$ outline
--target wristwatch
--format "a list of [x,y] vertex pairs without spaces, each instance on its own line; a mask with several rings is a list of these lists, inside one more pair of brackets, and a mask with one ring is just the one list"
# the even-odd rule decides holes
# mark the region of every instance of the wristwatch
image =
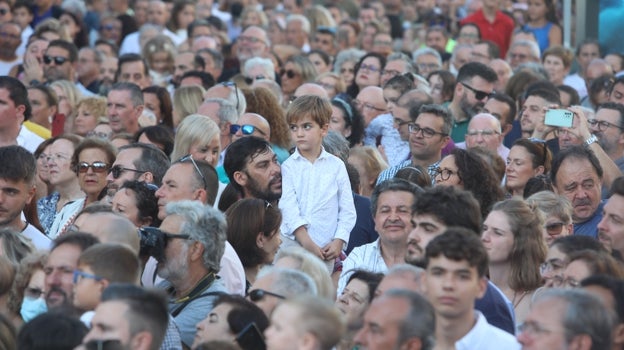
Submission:
[[590,138],[589,138],[584,142],[586,146],[587,147],[594,143],[598,141],[598,138],[594,135],[592,134]]

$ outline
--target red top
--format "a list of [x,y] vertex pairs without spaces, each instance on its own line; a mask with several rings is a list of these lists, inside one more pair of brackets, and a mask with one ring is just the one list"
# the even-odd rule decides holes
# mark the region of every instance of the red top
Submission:
[[515,25],[513,19],[499,11],[496,12],[496,16],[494,22],[490,23],[485,17],[482,10],[478,10],[473,14],[463,19],[460,23],[462,25],[466,23],[474,23],[479,27],[482,40],[489,40],[499,45],[501,58],[505,58],[510,45],[511,39]]

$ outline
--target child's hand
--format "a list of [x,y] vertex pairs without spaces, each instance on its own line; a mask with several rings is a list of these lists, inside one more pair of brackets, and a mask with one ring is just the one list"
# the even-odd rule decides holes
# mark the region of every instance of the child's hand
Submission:
[[300,242],[302,246],[304,248],[318,257],[322,260],[325,260],[324,253],[322,249],[318,246],[310,239],[309,239],[301,242]]
[[323,250],[324,260],[333,260],[337,258],[340,254],[342,250],[344,242],[342,240],[338,239],[334,239],[331,243],[327,244],[322,250]]

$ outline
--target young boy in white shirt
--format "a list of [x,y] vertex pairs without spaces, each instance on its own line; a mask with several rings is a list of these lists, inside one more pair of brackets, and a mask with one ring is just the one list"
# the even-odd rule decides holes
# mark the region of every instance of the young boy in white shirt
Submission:
[[326,262],[331,274],[334,261],[346,246],[350,233],[356,221],[356,214],[350,184],[344,162],[325,151],[322,146],[322,141],[327,132],[332,110],[330,102],[326,99],[317,96],[305,95],[298,98],[290,105],[286,116],[293,142],[296,146],[295,152],[282,164],[282,178],[283,192],[279,204],[283,217],[281,229],[283,235],[287,238],[286,245],[294,241]]

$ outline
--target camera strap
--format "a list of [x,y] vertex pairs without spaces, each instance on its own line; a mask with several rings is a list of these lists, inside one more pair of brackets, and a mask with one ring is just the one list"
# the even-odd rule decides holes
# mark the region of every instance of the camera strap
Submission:
[[[180,304],[176,309],[171,312],[172,316],[175,317],[180,314],[187,305],[194,300],[205,297],[209,296],[220,295],[224,293],[218,292],[212,292],[203,294],[203,292],[209,288],[214,282],[218,278],[214,272],[211,272],[199,281],[192,291],[186,296],[172,301],[175,304]],[[174,294],[174,289],[172,286],[169,290],[170,294]]]

